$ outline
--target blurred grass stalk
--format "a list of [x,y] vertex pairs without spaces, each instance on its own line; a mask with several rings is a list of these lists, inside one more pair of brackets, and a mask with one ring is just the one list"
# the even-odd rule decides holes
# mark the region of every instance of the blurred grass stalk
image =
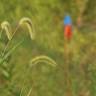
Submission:
[[72,94],[72,90],[71,87],[72,89],[72,84],[71,80],[69,67],[71,63],[70,62],[70,51],[71,53],[70,47],[69,47],[71,42],[69,42],[69,41],[65,39],[65,40],[64,44],[65,42],[64,47],[64,61],[65,59],[64,67],[65,73],[64,71],[65,75],[65,79],[66,89],[65,96],[73,96]]

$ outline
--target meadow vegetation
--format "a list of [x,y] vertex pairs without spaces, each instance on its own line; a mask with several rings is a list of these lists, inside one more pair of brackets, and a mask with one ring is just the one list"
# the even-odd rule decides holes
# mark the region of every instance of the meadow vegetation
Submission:
[[[2,0],[0,3],[0,40],[0,96],[96,96],[96,72],[95,74],[96,68],[96,32],[95,24],[96,16],[95,12],[96,6],[94,5],[96,1],[94,0],[85,0],[81,2],[81,0],[44,0]],[[64,35],[63,31],[64,31],[63,19],[66,14],[70,14],[72,18],[73,24],[73,35],[72,39],[69,43],[64,39]],[[78,28],[77,23],[77,18],[80,17],[82,21],[82,25],[81,28]]]

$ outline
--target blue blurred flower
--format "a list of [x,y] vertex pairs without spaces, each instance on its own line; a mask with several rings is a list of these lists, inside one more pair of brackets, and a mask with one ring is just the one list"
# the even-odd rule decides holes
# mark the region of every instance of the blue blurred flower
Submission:
[[64,25],[71,25],[72,23],[71,17],[68,15],[66,17],[65,15],[64,21]]

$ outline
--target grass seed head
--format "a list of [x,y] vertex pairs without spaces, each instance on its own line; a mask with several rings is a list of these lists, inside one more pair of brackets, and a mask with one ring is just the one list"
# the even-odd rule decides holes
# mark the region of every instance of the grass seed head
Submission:
[[32,40],[35,38],[34,27],[32,22],[30,18],[25,17],[21,19],[19,23],[20,26],[25,24],[27,27],[29,31],[30,36]]
[[33,66],[37,64],[42,63],[48,64],[54,67],[54,66],[58,65],[57,64],[54,60],[47,56],[38,56],[34,58],[30,61],[31,66]]
[[10,23],[7,21],[5,21],[1,23],[1,27],[3,31],[4,29],[9,40],[11,40],[12,36]]

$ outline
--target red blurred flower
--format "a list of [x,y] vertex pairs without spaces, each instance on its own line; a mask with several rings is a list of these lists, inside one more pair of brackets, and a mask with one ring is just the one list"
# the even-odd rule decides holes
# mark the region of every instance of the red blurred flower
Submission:
[[72,37],[72,29],[71,25],[65,25],[64,30],[64,37],[68,40],[70,40]]

